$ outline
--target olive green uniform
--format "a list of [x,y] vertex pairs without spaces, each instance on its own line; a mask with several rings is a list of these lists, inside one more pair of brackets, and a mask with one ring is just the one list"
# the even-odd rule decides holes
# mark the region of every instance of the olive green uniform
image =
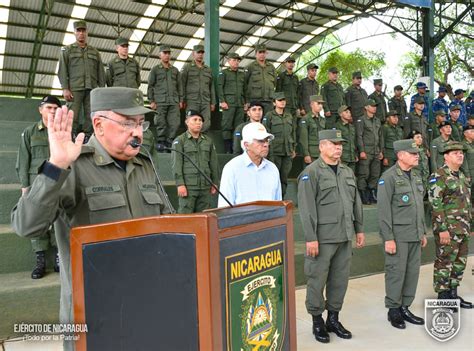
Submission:
[[403,121],[407,114],[407,105],[404,98],[402,97],[398,98],[394,96],[388,101],[388,109],[391,110],[395,110],[397,111],[399,115],[399,119],[398,124],[403,127]]
[[387,109],[387,105],[384,93],[380,93],[376,91],[375,91],[367,97],[370,99],[373,99],[377,104],[377,108],[375,114],[375,116],[383,123],[381,124],[385,123],[385,120],[388,112]]
[[441,135],[440,133],[438,124],[435,122],[433,122],[429,124],[427,128],[427,133],[428,137],[427,144],[431,146],[432,141],[437,138]]
[[106,78],[107,86],[112,87],[112,86],[127,87],[138,89],[141,83],[140,67],[137,61],[133,58],[129,57],[126,59],[122,59],[117,55],[108,63],[106,73]]
[[443,153],[444,147],[448,141],[454,140],[450,137],[448,140],[444,140],[440,135],[439,137],[433,140],[430,147],[430,166],[432,171],[434,172],[444,164],[444,157]]
[[427,184],[430,173],[429,164],[429,159],[426,153],[426,151],[423,147],[419,147],[420,150],[419,155],[419,162],[417,166],[413,168],[416,169],[420,175],[422,179],[424,188],[426,193],[427,188]]
[[[191,163],[188,159],[176,152],[173,152],[173,171],[176,182],[176,186],[186,186],[188,195],[185,197],[179,197],[179,206],[178,213],[191,213],[200,212],[211,207],[211,196],[210,192],[211,186],[206,180]],[[184,153],[190,157],[199,168],[212,180],[213,184],[218,185],[219,181],[219,171],[217,154],[212,139],[205,134],[201,134],[198,138],[194,138],[187,130],[186,132],[178,136],[173,143],[173,148]]]
[[296,112],[299,106],[299,79],[295,73],[290,73],[286,70],[277,75],[276,81],[276,92],[284,92],[286,101],[285,111],[288,112],[296,119]]
[[299,142],[301,146],[303,157],[310,156],[313,160],[318,158],[320,154],[319,147],[319,137],[318,135],[320,131],[325,129],[325,118],[320,116],[316,116],[309,112],[307,115],[300,119],[299,124]]
[[[44,161],[49,159],[50,154],[49,150],[48,131],[41,120],[25,129],[22,134],[16,164],[16,170],[20,180],[21,188],[26,188],[31,186],[38,173],[39,168]],[[52,226],[48,231],[37,237],[31,239],[32,248],[34,252],[47,251],[50,245],[57,248],[57,244],[53,228]]]
[[235,71],[229,68],[225,68],[219,73],[218,80],[218,88],[217,92],[219,101],[227,103],[228,109],[222,111],[222,117],[221,126],[223,138],[225,140],[232,140],[232,136],[233,132],[238,125],[244,122],[244,102],[245,104],[244,89],[245,73],[238,69]]
[[156,134],[157,140],[160,144],[165,141],[172,142],[176,136],[180,123],[180,118],[179,103],[183,101],[183,87],[180,74],[177,68],[173,66],[165,67],[160,63],[152,68],[149,75],[148,82],[148,98],[150,102],[155,102],[157,106],[154,121],[156,128]]
[[410,170],[410,177],[401,169],[397,163],[383,173],[378,183],[377,204],[380,232],[383,242],[395,240],[396,246],[396,253],[390,254],[384,251],[385,259],[385,308],[398,308],[402,306],[410,306],[414,299],[418,282],[421,259],[421,240],[426,232],[426,228],[423,199],[424,195],[423,181],[419,173],[415,170]]
[[384,158],[388,160],[388,166],[384,166],[384,171],[393,166],[397,159],[394,150],[393,143],[398,140],[403,140],[403,132],[402,128],[397,125],[396,126],[392,126],[387,123],[385,123],[382,128],[383,129],[384,149]]
[[346,99],[344,91],[342,85],[337,82],[333,82],[329,80],[321,86],[321,95],[324,101],[323,106],[325,112],[331,112],[331,116],[326,117],[326,128],[332,129],[339,118],[338,110],[341,106],[346,104]]
[[[122,169],[110,156],[93,135],[87,145],[83,146],[80,156],[66,171],[45,162],[41,168],[27,195],[22,197],[12,211],[12,227],[18,235],[31,238],[44,234],[54,220],[60,258],[60,278],[61,284],[60,323],[74,323],[70,258],[70,229],[74,227],[158,215],[172,211],[164,205],[165,194],[161,193],[148,157],[140,153],[126,163],[126,170]],[[74,350],[73,343],[67,342],[65,350]]]
[[457,122],[450,121],[452,128],[452,132],[451,136],[454,141],[457,141],[462,142],[464,138],[463,137],[463,125],[460,123],[456,121]]
[[377,186],[377,182],[381,171],[381,163],[378,157],[380,153],[384,151],[384,142],[381,123],[377,117],[369,118],[365,115],[357,120],[355,125],[357,146],[359,153],[365,152],[367,156],[366,160],[359,159],[357,170],[357,181],[359,190],[364,191],[368,189],[375,190]]
[[403,127],[404,137],[407,138],[411,131],[416,130],[420,132],[423,138],[423,144],[426,149],[429,149],[428,138],[428,128],[429,124],[423,114],[419,115],[418,116],[415,112],[411,112],[404,118],[403,123]]
[[358,153],[356,141],[356,131],[355,127],[352,123],[348,123],[344,124],[342,120],[339,119],[336,123],[335,128],[341,131],[342,135],[342,138],[346,140],[343,144],[343,149],[342,153],[341,160],[344,163],[355,173],[356,169],[356,164],[358,157]]
[[270,145],[270,147],[268,159],[276,165],[280,173],[280,179],[282,187],[282,198],[285,195],[288,182],[288,175],[292,167],[292,154],[295,150],[296,144],[296,128],[292,115],[286,112],[280,115],[274,110],[266,114],[262,120],[262,123],[265,127],[268,133],[273,134],[275,138]]
[[69,108],[74,112],[73,133],[77,135],[80,132],[79,127],[79,114],[82,108],[84,117],[82,129],[87,135],[91,135],[93,131],[92,129],[90,103],[90,91],[97,87],[104,87],[106,82],[104,69],[100,54],[98,50],[88,45],[84,48],[80,47],[75,43],[65,47],[62,47],[59,62],[58,76],[62,89],[69,89],[73,95],[73,101],[69,104]]
[[299,108],[304,110],[306,114],[310,113],[311,109],[310,104],[310,97],[314,95],[319,95],[319,83],[315,79],[311,79],[306,77],[299,81],[299,86],[298,90],[299,94]]
[[243,153],[243,150],[241,146],[242,136],[242,131],[246,124],[252,123],[250,121],[246,121],[237,126],[234,132],[233,137],[233,156],[237,156]]
[[262,66],[256,61],[254,61],[246,67],[245,74],[245,86],[244,84],[245,98],[245,102],[260,101],[263,106],[263,116],[273,109],[272,99],[276,84],[276,71],[274,66],[266,61],[264,66]]
[[365,106],[367,105],[368,95],[366,91],[363,88],[352,85],[346,91],[345,97],[346,105],[351,108],[351,112],[354,119],[357,119],[363,116],[365,112]]
[[[308,280],[307,285],[306,306],[308,313],[314,316],[320,315],[324,310],[337,311],[341,310],[349,279],[352,250],[352,238],[354,234],[363,231],[363,215],[362,204],[357,189],[354,175],[351,169],[343,164],[339,164],[336,172],[320,158],[305,168],[298,178],[298,198],[299,210],[306,243],[318,241],[319,245],[319,254],[315,257],[305,256],[304,272]],[[325,299],[323,293],[326,287]]]
[[183,90],[183,99],[186,104],[187,110],[194,110],[200,113],[204,117],[204,122],[202,132],[207,132],[211,125],[211,114],[210,105],[216,105],[216,96],[212,73],[210,67],[204,64],[202,67],[198,67],[194,61],[193,62],[185,64],[181,71],[181,75]]

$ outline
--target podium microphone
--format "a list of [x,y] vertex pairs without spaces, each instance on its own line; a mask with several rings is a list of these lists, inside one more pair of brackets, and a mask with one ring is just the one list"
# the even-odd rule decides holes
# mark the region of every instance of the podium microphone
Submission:
[[185,157],[195,168],[207,181],[219,194],[226,202],[231,208],[235,206],[231,204],[231,203],[221,192],[218,188],[212,181],[195,163],[189,156],[182,152],[178,150],[164,146],[163,144],[158,143],[155,147],[157,151],[162,152],[160,151],[168,150],[174,152],[176,152]]
[[[168,195],[165,190],[157,171],[150,153],[146,147],[142,148],[144,149],[146,153],[149,158],[156,178],[159,186],[165,198],[165,202],[168,207],[169,207],[170,211],[172,214],[176,213],[176,212],[169,199]],[[143,146],[142,145],[137,137],[134,137],[129,143],[129,145],[133,148],[137,148],[141,146]]]

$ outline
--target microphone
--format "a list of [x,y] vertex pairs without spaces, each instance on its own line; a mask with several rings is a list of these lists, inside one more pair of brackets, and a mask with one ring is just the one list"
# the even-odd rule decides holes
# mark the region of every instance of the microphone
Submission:
[[167,147],[162,144],[159,143],[155,145],[156,150],[160,152],[165,150],[169,150],[173,152],[176,152],[185,157],[195,168],[207,181],[219,194],[225,200],[228,205],[232,208],[234,207],[228,199],[223,195],[219,189],[212,181],[195,163],[189,156],[182,152],[173,148],[171,148]]
[[[143,148],[149,158],[156,178],[161,191],[164,195],[165,199],[164,199],[166,204],[169,208],[172,214],[176,213],[176,211],[172,205],[162,183],[155,166],[152,157],[150,153],[146,147]],[[139,141],[138,137],[134,137],[129,143],[129,145],[133,148],[137,148],[143,145]]]

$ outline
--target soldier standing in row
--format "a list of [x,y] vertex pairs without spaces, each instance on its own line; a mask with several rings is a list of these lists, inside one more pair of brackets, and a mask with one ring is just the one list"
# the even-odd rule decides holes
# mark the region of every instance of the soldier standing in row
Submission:
[[374,79],[374,92],[367,97],[370,99],[372,99],[377,102],[377,106],[376,115],[382,123],[382,124],[385,123],[385,119],[387,114],[387,105],[384,92],[382,91],[383,85],[383,80],[381,79]]
[[418,325],[424,324],[424,319],[414,315],[409,309],[414,299],[418,282],[421,259],[421,249],[427,245],[424,206],[423,200],[424,194],[423,182],[420,174],[413,169],[419,164],[419,151],[413,139],[395,141],[393,146],[397,157],[397,163],[383,173],[378,183],[378,200],[377,204],[380,232],[384,243],[385,265],[385,307],[389,309],[388,314],[388,319],[393,327],[400,329],[406,329],[405,321]]
[[[91,136],[93,131],[91,122],[90,93],[93,88],[105,86],[105,72],[99,51],[88,44],[88,35],[86,21],[76,21],[73,24],[76,41],[74,44],[61,48],[61,54],[59,60],[58,76],[63,92],[64,99],[68,102],[70,108],[73,112],[74,116],[72,133],[77,136],[79,132],[84,131],[86,135],[86,141]],[[84,118],[81,131],[79,120],[81,108],[82,109]]]
[[444,99],[447,93],[447,88],[443,86],[440,86],[437,92],[438,92],[438,97],[432,101],[432,111],[437,111],[441,110],[445,112],[446,116],[448,114],[449,110],[448,102]]
[[460,110],[459,118],[459,122],[463,125],[465,125],[467,121],[466,110],[466,108],[463,100],[464,96],[465,90],[461,89],[456,89],[454,92],[454,99],[450,102],[449,106],[450,110],[453,106],[459,106],[459,112]]
[[471,188],[471,204],[473,203],[474,193],[474,178],[473,180],[474,174],[474,126],[469,125],[464,127],[463,133],[464,137],[463,143],[465,147],[465,151],[464,162],[462,168],[463,173],[470,178]]
[[222,111],[222,119],[221,124],[225,153],[229,154],[233,154],[233,143],[232,136],[235,128],[244,122],[244,89],[245,73],[239,69],[241,58],[237,53],[231,53],[227,56],[229,67],[224,69],[219,73],[218,82],[218,97]]
[[398,124],[399,117],[397,110],[390,110],[387,114],[386,121],[382,128],[383,129],[384,149],[384,156],[383,163],[384,171],[391,167],[395,164],[396,160],[396,155],[394,149],[394,143],[395,141],[403,139],[403,132],[402,128]]
[[264,108],[264,115],[273,109],[272,100],[273,94],[275,90],[276,78],[276,74],[275,67],[270,63],[266,61],[267,52],[265,44],[259,44],[255,46],[256,60],[254,61],[246,67],[245,78],[245,101],[247,102],[257,100],[261,102]]
[[184,107],[188,110],[197,111],[204,118],[202,130],[203,133],[208,131],[211,125],[211,112],[215,111],[216,97],[211,68],[204,63],[204,45],[195,45],[193,48],[193,58],[192,62],[185,64],[181,72],[181,76],[183,88],[183,97]]
[[138,89],[141,83],[140,68],[138,62],[128,54],[129,48],[129,43],[128,39],[122,37],[118,37],[115,42],[117,54],[107,65],[106,77],[107,87],[118,86]]
[[321,96],[317,95],[310,96],[311,106],[311,112],[300,119],[299,126],[299,144],[300,142],[305,165],[309,164],[319,157],[319,141],[318,136],[320,131],[325,129],[325,118],[320,116],[323,106],[323,101]]
[[[41,120],[26,128],[21,135],[21,140],[16,163],[16,170],[20,179],[22,196],[26,196],[34,180],[37,176],[41,165],[50,157],[48,134],[47,128],[49,119],[54,119],[56,109],[61,107],[61,102],[56,97],[48,95],[41,100],[39,107],[39,112],[41,116]],[[31,274],[31,279],[40,279],[46,274],[46,251],[51,247],[55,250],[55,258],[54,271],[59,273],[59,257],[57,251],[57,244],[53,226],[50,226],[47,232],[36,238],[31,239],[32,248],[36,256],[36,265]]]
[[233,155],[236,156],[242,154],[243,150],[241,146],[242,136],[242,131],[245,125],[255,122],[261,122],[263,115],[263,108],[262,104],[258,101],[252,101],[249,105],[247,111],[247,115],[249,119],[248,121],[244,122],[237,126],[234,132],[233,143]]
[[285,70],[278,74],[276,81],[276,92],[284,92],[286,100],[286,105],[285,110],[293,116],[295,124],[297,123],[297,111],[299,107],[299,90],[298,92],[299,85],[299,81],[298,76],[294,73],[295,59],[293,56],[288,56],[285,61]]
[[464,161],[463,144],[458,142],[449,142],[444,149],[444,165],[433,173],[430,178],[428,188],[429,201],[432,209],[432,224],[436,247],[436,258],[434,263],[433,284],[435,292],[438,293],[438,299],[460,299],[461,308],[472,308],[472,303],[465,300],[459,296],[457,290],[463,276],[467,261],[468,249],[468,243],[471,232],[471,199],[468,179],[460,169]]
[[355,125],[356,131],[357,148],[359,152],[359,160],[357,170],[357,183],[361,196],[362,202],[367,205],[372,203],[376,203],[376,192],[377,182],[380,176],[381,168],[381,161],[383,158],[383,149],[384,143],[383,139],[382,126],[380,121],[375,115],[377,105],[374,100],[369,99],[365,108],[365,114],[357,120]]
[[343,105],[347,105],[345,99],[345,95],[344,90],[342,86],[338,81],[338,76],[339,70],[335,67],[331,67],[328,71],[328,81],[321,86],[321,95],[324,101],[325,101],[323,106],[327,124],[326,126],[328,129],[332,129],[338,119],[338,109]]
[[430,166],[432,171],[434,172],[444,164],[444,150],[447,143],[454,140],[451,138],[452,132],[451,124],[445,120],[438,126],[439,130],[440,136],[433,140],[430,145]]
[[[304,270],[307,280],[306,308],[313,320],[313,333],[317,341],[327,344],[330,340],[329,332],[334,332],[340,338],[349,339],[353,334],[340,323],[339,316],[348,284],[352,251],[352,237],[356,234],[356,248],[364,247],[365,239],[363,231],[363,213],[361,201],[358,194],[354,175],[351,169],[344,164],[340,162],[344,140],[339,130],[325,130],[319,132],[320,148],[320,157],[305,168],[298,178],[298,200],[302,225],[306,243]],[[322,314],[325,310],[328,311],[325,325]]]
[[398,112],[399,118],[399,125],[402,126],[403,124],[404,119],[406,116],[408,112],[407,111],[407,105],[403,96],[402,95],[403,87],[400,85],[396,85],[394,88],[394,95],[388,102],[388,106],[389,110],[395,110]]
[[311,110],[310,103],[310,97],[319,94],[319,85],[316,80],[317,70],[319,68],[315,63],[311,63],[306,66],[307,72],[307,76],[299,81],[299,102],[300,116],[305,116]]
[[411,113],[415,112],[415,103],[421,99],[423,99],[423,107],[422,114],[425,119],[429,122],[431,122],[432,121],[428,121],[428,97],[426,93],[427,88],[426,84],[422,82],[418,82],[416,85],[417,91],[418,92],[411,97],[410,106],[410,111]]
[[[199,172],[186,157],[177,152],[173,152],[173,171],[176,182],[179,204],[178,214],[200,212],[211,207],[211,195],[215,195],[217,191]],[[187,131],[176,138],[173,142],[173,148],[189,156],[194,162],[205,174],[209,176],[213,183],[217,186],[219,182],[219,173],[217,153],[213,142],[211,138],[201,132],[204,123],[203,118],[198,111],[188,110],[186,114],[186,121]]]
[[450,108],[450,119],[449,119],[453,129],[452,136],[453,136],[453,140],[458,141],[462,141],[462,135],[463,125],[459,121],[461,113],[461,106],[459,105],[452,105]]
[[365,106],[367,106],[368,95],[366,91],[361,87],[362,77],[361,72],[357,71],[352,73],[352,84],[346,91],[345,97],[346,105],[350,107],[354,119],[358,119],[364,115],[365,111]]
[[446,115],[443,110],[438,110],[433,113],[435,118],[433,122],[429,124],[428,129],[427,127],[428,139],[428,145],[432,145],[431,144],[432,141],[440,136],[439,127],[439,126],[442,122],[446,121]]
[[423,97],[419,97],[414,100],[414,111],[409,113],[404,119],[403,128],[405,139],[411,131],[416,130],[421,132],[423,137],[424,143],[425,148],[428,149],[429,145],[428,134],[428,123],[427,119],[423,116],[423,112],[425,105],[425,101]]
[[154,122],[156,129],[157,142],[165,146],[170,147],[172,142],[176,136],[180,123],[180,108],[184,107],[183,100],[183,88],[179,70],[171,64],[171,47],[168,45],[161,45],[159,54],[161,62],[152,68],[149,75],[148,82],[148,97],[151,109],[156,111]]
[[351,113],[350,108],[343,104],[338,110],[339,119],[336,123],[335,128],[341,131],[343,139],[345,139],[343,146],[343,150],[341,158],[342,162],[348,166],[355,174],[356,168],[356,164],[358,160],[358,156],[356,140],[356,132]]
[[270,145],[270,150],[268,159],[276,165],[280,173],[280,178],[282,186],[282,197],[285,197],[288,180],[288,175],[292,167],[292,161],[296,155],[295,149],[296,145],[296,126],[292,117],[289,113],[285,111],[286,102],[284,93],[280,92],[274,94],[274,104],[275,108],[264,116],[262,123],[268,132],[276,136]]
[[423,142],[423,138],[420,131],[414,130],[408,135],[408,139],[413,139],[416,145],[419,150],[419,160],[418,165],[413,168],[418,171],[421,176],[423,183],[423,187],[426,193],[428,179],[430,174],[429,165],[429,160],[427,155],[427,151],[424,149]]

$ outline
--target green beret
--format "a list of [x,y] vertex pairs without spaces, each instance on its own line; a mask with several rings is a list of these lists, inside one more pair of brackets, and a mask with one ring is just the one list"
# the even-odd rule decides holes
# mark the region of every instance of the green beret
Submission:
[[398,140],[393,142],[393,145],[395,153],[399,152],[400,151],[405,151],[411,153],[419,153],[420,151],[415,142],[413,139],[401,139],[403,140]]
[[116,113],[128,116],[141,115],[150,112],[154,112],[154,111],[144,107],[143,95],[141,91],[138,89],[123,87],[112,87],[102,88],[103,87],[93,89],[90,94],[91,106],[91,112],[102,111],[112,111]]
[[446,126],[450,126],[452,127],[451,123],[447,121],[443,121],[438,125],[438,129],[442,129],[441,128]]
[[342,137],[342,132],[339,130],[333,129],[329,129],[331,130],[325,130],[319,131],[318,136],[320,141],[324,140],[328,140],[332,142],[343,142],[347,141]]

